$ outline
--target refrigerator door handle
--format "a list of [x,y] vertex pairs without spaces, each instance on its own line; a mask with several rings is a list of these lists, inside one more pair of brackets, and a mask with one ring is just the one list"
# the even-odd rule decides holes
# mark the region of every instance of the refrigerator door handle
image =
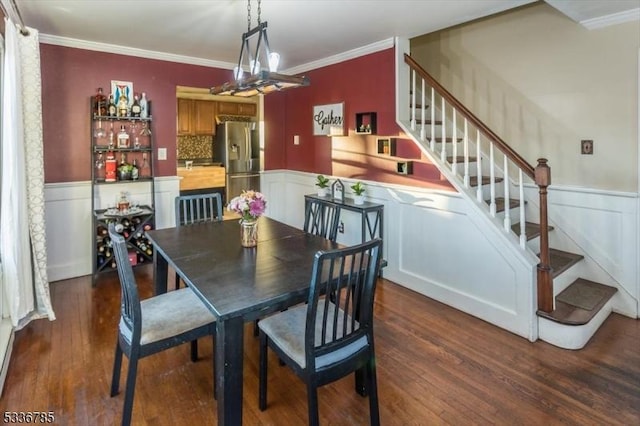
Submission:
[[251,177],[258,177],[261,175],[259,174],[244,174],[238,175],[228,174],[230,175],[226,175],[231,179],[237,179]]

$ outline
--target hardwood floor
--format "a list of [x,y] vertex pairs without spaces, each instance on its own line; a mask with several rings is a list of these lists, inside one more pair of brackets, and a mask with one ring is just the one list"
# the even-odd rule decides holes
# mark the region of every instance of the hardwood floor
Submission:
[[[482,424],[520,425],[560,424],[571,425],[640,425],[640,321],[613,314],[582,351],[565,351],[542,342],[533,343],[385,280],[380,280],[375,307],[377,364],[381,421],[383,425]],[[116,273],[101,276],[97,286],[92,289],[90,276],[57,282],[50,285],[57,321],[37,320],[17,333],[13,354],[0,406],[1,411],[53,411],[59,425],[119,425],[124,394],[108,397],[119,310],[119,286]],[[139,425],[178,425],[215,424],[216,403],[212,395],[212,346],[210,338],[200,343],[200,360],[193,364],[189,359],[189,347],[186,345],[140,360],[132,423]],[[252,333],[252,324],[248,324],[245,336],[244,419],[245,425],[298,425],[307,423],[306,391],[301,381],[270,354],[268,410],[260,412],[257,407],[258,342]],[[349,377],[322,388],[319,392],[321,424],[368,425],[368,400],[353,393],[353,379]],[[151,295],[150,267],[137,268],[142,298]]]

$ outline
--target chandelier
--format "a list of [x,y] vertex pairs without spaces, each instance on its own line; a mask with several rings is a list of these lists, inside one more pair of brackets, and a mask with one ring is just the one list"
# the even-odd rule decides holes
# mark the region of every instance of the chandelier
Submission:
[[[210,93],[216,95],[226,95],[246,97],[262,94],[266,94],[276,91],[303,86],[307,86],[311,83],[306,76],[291,76],[277,73],[280,57],[278,53],[271,51],[267,35],[267,22],[261,22],[261,0],[258,0],[258,7],[257,26],[251,29],[251,0],[247,0],[247,9],[248,13],[247,24],[247,32],[242,34],[242,43],[237,66],[233,70],[234,81],[210,88]],[[261,68],[261,52],[268,63],[268,71]],[[255,41],[255,47],[252,53],[250,41]]]

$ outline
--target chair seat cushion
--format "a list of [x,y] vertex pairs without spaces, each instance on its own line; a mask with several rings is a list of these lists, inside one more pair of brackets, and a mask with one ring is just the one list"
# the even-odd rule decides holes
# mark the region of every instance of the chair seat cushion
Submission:
[[[190,288],[184,288],[152,297],[141,301],[141,308],[142,320],[140,344],[144,345],[172,337],[205,325],[215,322],[215,317],[206,307]],[[120,331],[127,340],[131,341],[131,331],[121,319],[120,326]]]
[[[305,328],[308,305],[303,304],[260,320],[258,326],[278,347],[303,369],[306,369],[305,346]],[[361,337],[343,348],[316,358],[316,369],[320,369],[346,358],[368,346],[366,335]],[[322,299],[318,303],[315,333],[315,343],[319,345],[322,333],[322,315],[326,301]],[[339,308],[338,321],[338,329],[342,330],[344,312]],[[333,313],[337,307],[329,301],[329,317],[333,319]],[[332,340],[330,335],[327,331],[326,341],[328,342]],[[355,322],[355,328],[359,328],[359,324]],[[341,333],[337,335],[338,339],[342,337]],[[346,318],[351,322],[350,316]]]

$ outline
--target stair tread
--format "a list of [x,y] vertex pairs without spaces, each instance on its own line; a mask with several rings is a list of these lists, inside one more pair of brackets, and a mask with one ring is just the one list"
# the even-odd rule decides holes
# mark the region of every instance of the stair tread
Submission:
[[556,306],[553,312],[548,313],[539,311],[537,315],[556,322],[569,325],[582,325],[588,323],[602,308],[611,298],[617,292],[616,288],[581,278],[578,278],[556,297]]
[[[550,260],[553,279],[559,275],[584,258],[584,256],[579,254],[564,251],[556,249],[550,248]],[[540,253],[537,254],[540,256]]]
[[[470,186],[474,187],[478,185],[478,180],[477,176],[471,176],[470,179]],[[485,185],[490,183],[490,177],[486,176],[482,176],[482,185]],[[498,177],[497,177],[493,180],[497,183],[502,182],[504,178]]]
[[[464,156],[456,156],[455,159],[457,164],[463,164],[464,162]],[[448,163],[452,164],[454,159],[454,156],[448,156],[446,160],[447,160]],[[476,162],[477,157],[473,157],[469,156],[468,159],[470,163],[475,162]]]
[[[496,208],[496,212],[501,212],[505,210],[505,198],[503,197],[497,197],[495,198]],[[511,209],[516,208],[520,206],[520,201],[517,199],[509,199],[509,208]],[[490,204],[490,200],[485,200],[486,204]]]
[[[525,233],[528,241],[529,240],[536,238],[540,236],[540,225],[536,223],[530,222],[525,222]],[[515,223],[511,228],[514,233],[518,235],[520,234],[520,223]],[[550,232],[554,229],[551,225],[548,228]]]

